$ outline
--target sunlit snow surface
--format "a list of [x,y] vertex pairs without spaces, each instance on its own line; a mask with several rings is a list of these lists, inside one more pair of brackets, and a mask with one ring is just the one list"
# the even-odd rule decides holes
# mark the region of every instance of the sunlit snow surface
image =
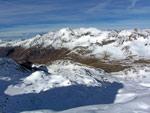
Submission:
[[[108,79],[119,82],[123,83],[124,87],[122,89],[118,90],[118,94],[117,92],[114,102],[115,103],[109,104],[103,104],[87,106],[75,108],[59,112],[60,113],[149,113],[150,111],[150,79],[145,81],[147,82],[146,83],[142,82],[141,83],[137,77],[137,82],[136,79],[130,81],[123,78],[119,79],[116,77],[107,77],[107,79]],[[22,112],[25,113],[53,113],[53,111],[48,110],[44,110],[42,111],[38,111]],[[146,75],[149,76],[149,74]],[[135,77],[134,75],[133,79]],[[137,75],[138,77],[138,74]],[[142,78],[141,79],[142,81]]]
[[[62,61],[57,61],[47,67],[48,72],[40,71],[31,72],[22,70],[20,70],[19,65],[14,60],[3,58],[5,59],[0,59],[0,70],[4,73],[0,73],[0,102],[3,103],[7,97],[9,101],[4,108],[0,107],[0,110],[9,113],[20,113],[18,112],[27,113],[53,113],[57,112],[64,113],[149,113],[150,111],[150,67],[146,66],[138,67],[138,66],[133,69],[127,70],[120,72],[111,73],[107,73],[100,69],[95,69],[91,67],[74,62],[66,60]],[[20,77],[14,75],[16,73],[20,74]],[[38,67],[38,65],[34,65],[34,67]],[[11,76],[8,78],[10,74],[11,71]]]

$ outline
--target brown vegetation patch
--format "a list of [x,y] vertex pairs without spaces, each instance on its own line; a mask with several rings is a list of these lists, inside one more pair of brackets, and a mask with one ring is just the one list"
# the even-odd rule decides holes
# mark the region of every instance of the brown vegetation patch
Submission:
[[134,63],[141,63],[150,64],[150,60],[140,59],[139,60],[135,60]]
[[94,58],[83,58],[76,56],[78,55],[72,54],[71,56],[72,60],[76,61],[77,62],[91,66],[96,68],[100,68],[108,72],[116,72],[121,71],[125,69],[131,67],[129,66],[123,66],[120,64],[106,63],[98,59]]
[[53,48],[33,48],[25,49],[21,47],[8,47],[6,48],[2,47],[4,48],[0,48],[0,57],[7,57],[12,58],[18,61],[28,61],[33,63],[46,64],[49,62],[56,60],[59,60],[64,59],[69,51],[66,49],[59,49],[57,50]]

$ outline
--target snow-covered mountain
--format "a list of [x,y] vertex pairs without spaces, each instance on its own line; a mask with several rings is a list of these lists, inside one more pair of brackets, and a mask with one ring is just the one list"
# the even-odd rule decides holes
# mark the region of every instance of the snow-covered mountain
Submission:
[[106,31],[102,31],[95,28],[87,28],[73,29],[65,28],[55,32],[50,32],[41,36],[42,35],[38,35],[30,39],[25,40],[23,41],[1,42],[0,46],[3,47],[21,46],[27,49],[32,47],[43,48],[52,47],[56,49],[66,48],[66,49],[70,50],[70,54],[72,53],[77,54],[83,57],[87,56],[89,57],[93,56],[99,59],[108,58],[114,60],[120,60],[129,58],[138,59],[145,58],[149,58],[150,56],[150,46],[150,30],[148,29],[142,30],[138,29],[128,30],[115,31],[115,30]]
[[108,30],[104,31],[93,28],[87,28],[73,29],[65,28],[56,32],[52,32],[42,35],[38,35],[30,39],[11,41],[4,41],[0,40],[0,112],[13,113],[57,113],[55,112],[64,113],[135,113],[149,113],[150,109],[150,66],[150,29],[141,30],[139,29],[115,31],[117,30]]

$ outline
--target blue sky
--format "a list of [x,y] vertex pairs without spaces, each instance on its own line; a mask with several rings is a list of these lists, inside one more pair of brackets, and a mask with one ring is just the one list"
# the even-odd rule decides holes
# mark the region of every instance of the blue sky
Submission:
[[146,28],[150,28],[150,0],[0,0],[0,38],[3,39],[19,38],[30,37],[35,34],[38,33],[42,33],[50,31],[54,31],[65,27],[75,28],[86,27],[95,27],[101,29],[128,29],[139,28],[143,29]]

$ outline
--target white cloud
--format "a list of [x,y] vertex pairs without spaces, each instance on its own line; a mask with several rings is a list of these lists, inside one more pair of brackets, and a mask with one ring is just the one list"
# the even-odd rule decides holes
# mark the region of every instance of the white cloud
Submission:
[[131,5],[127,8],[131,9],[129,8],[134,8],[136,4],[139,0],[131,0]]
[[101,11],[105,9],[105,8],[109,3],[107,0],[106,2],[102,2],[92,7],[91,7],[84,12],[87,13],[91,13],[95,11]]

